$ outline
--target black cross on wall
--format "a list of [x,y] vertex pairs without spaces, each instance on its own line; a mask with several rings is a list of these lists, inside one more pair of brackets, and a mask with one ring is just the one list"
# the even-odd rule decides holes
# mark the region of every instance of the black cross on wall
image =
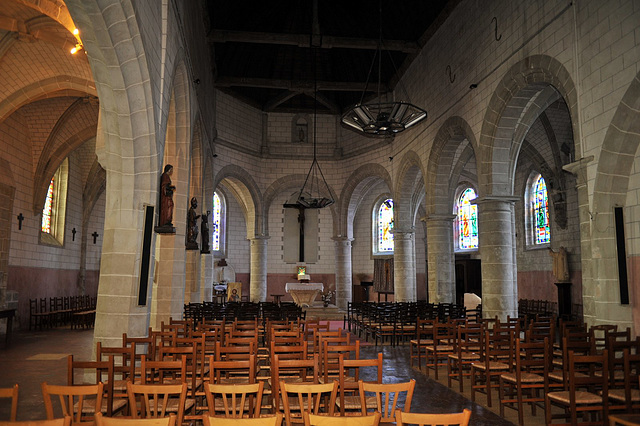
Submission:
[[100,235],[95,231],[93,231],[95,232],[91,234],[93,238],[93,243],[96,244],[97,237]]

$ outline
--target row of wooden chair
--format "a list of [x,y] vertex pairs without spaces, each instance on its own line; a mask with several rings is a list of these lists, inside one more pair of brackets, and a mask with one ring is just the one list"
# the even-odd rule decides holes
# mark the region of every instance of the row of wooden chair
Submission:
[[29,300],[30,311],[29,324],[29,330],[36,329],[50,328],[68,324],[74,326],[87,326],[87,318],[91,318],[91,314],[95,315],[96,298],[88,295],[77,296],[50,297],[47,302],[47,298],[37,298]]

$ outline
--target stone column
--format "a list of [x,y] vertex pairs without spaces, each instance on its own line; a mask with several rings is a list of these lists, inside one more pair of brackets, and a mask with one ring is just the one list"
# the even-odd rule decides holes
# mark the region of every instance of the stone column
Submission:
[[336,294],[335,298],[337,307],[346,310],[347,308],[347,302],[352,301],[352,261],[351,244],[353,240],[352,238],[342,237],[334,237],[335,257],[336,271],[335,275],[336,279]]
[[396,229],[393,234],[394,236],[394,298],[396,302],[405,301],[416,301],[416,296],[415,252],[415,246],[414,242],[415,234],[415,229],[405,230]]
[[427,253],[428,265],[428,281],[429,301],[433,303],[455,303],[455,282],[454,263],[453,240],[453,222],[456,215],[431,215],[426,218],[427,232],[428,237],[427,241],[428,247]]
[[258,236],[251,239],[251,256],[250,295],[250,300],[253,302],[265,302],[267,299],[267,242],[270,237],[266,236]]
[[162,321],[168,322],[171,317],[175,319],[182,318],[185,299],[186,273],[186,251],[184,247],[184,235],[162,234],[157,236],[156,261],[152,294],[150,325],[155,330],[160,330]]
[[186,268],[185,289],[185,293],[184,297],[185,303],[202,301],[201,299],[199,283],[201,271],[200,268],[200,250],[187,250],[186,255]]
[[213,282],[214,278],[213,274],[214,270],[214,256],[211,254],[202,254],[200,257],[201,270],[199,287],[200,291],[201,301],[212,301],[213,289]]
[[479,251],[482,263],[482,302],[483,314],[485,318],[497,316],[504,321],[508,315],[512,317],[517,316],[517,284],[515,246],[514,211],[514,204],[517,198],[504,196],[487,196],[477,201],[479,212],[479,221],[478,225],[479,237]]

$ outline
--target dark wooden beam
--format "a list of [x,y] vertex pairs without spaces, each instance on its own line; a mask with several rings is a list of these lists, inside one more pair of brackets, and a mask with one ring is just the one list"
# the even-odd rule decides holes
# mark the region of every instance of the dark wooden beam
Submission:
[[[314,86],[314,81],[291,80],[262,78],[251,78],[239,77],[221,76],[216,79],[215,83],[216,87],[250,87],[274,89],[284,89],[296,92],[313,90]],[[365,90],[366,82],[341,82],[317,81],[317,90],[322,91],[350,91],[361,92]],[[374,84],[369,84],[368,91],[375,92],[378,86]],[[387,86],[381,83],[380,92],[387,92]]]

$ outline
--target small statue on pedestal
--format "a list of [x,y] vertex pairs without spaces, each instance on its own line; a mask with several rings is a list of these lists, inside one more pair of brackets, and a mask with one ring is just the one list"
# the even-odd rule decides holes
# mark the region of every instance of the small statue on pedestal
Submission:
[[173,166],[167,163],[161,176],[160,185],[160,206],[158,226],[155,227],[155,232],[160,233],[175,234],[176,230],[172,223],[174,202],[173,201],[173,194],[176,189],[176,187],[172,185],[171,178],[173,171]]
[[197,219],[201,217],[196,212],[197,205],[197,201],[196,197],[192,197],[191,202],[191,206],[188,211],[187,222],[187,233],[186,250],[195,250],[199,249],[197,241],[198,233]]
[[209,242],[209,228],[208,223],[209,217],[211,212],[208,210],[206,214],[202,214],[201,221],[201,253],[206,254],[210,253]]
[[568,282],[570,278],[567,254],[566,248],[561,246],[557,252],[555,252],[550,248],[548,248],[550,256],[553,258],[552,272],[558,282]]

